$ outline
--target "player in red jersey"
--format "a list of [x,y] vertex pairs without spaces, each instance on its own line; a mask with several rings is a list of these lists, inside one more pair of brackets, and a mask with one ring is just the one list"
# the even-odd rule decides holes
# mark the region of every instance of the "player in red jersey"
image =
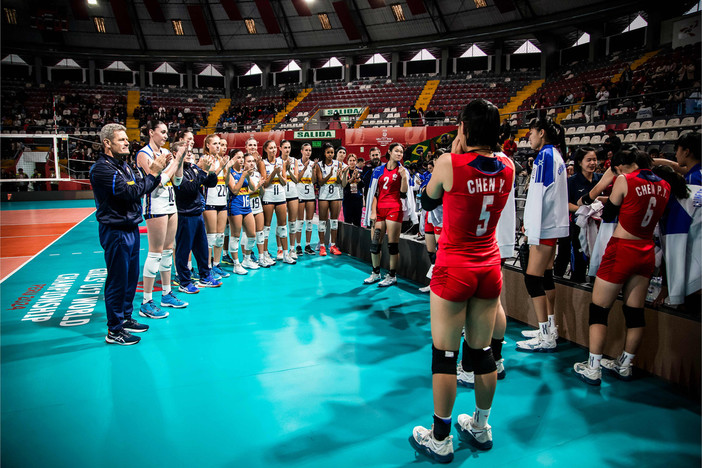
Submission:
[[[376,190],[376,195],[371,202],[371,223],[374,227],[371,233],[371,255],[373,270],[370,276],[364,280],[364,284],[372,284],[379,281],[378,287],[387,287],[397,283],[396,270],[399,259],[399,240],[403,218],[402,198],[406,198],[409,185],[409,175],[407,169],[403,167],[401,163],[404,152],[403,146],[399,143],[392,143],[389,147],[387,163],[375,169],[370,190]],[[390,255],[389,272],[384,279],[380,282],[380,265],[382,244],[386,231],[388,235],[388,251]]]
[[451,154],[444,154],[438,159],[431,179],[422,198],[423,209],[430,211],[443,201],[443,226],[437,258],[431,281],[432,376],[434,397],[434,424],[431,430],[418,426],[414,428],[411,441],[416,449],[441,462],[450,462],[454,456],[451,431],[451,416],[456,394],[456,371],[462,328],[466,328],[466,339],[463,343],[463,352],[472,362],[475,375],[476,410],[472,417],[464,413],[457,417],[461,431],[471,443],[484,451],[492,447],[491,427],[487,423],[497,382],[496,366],[490,346],[502,281],[500,252],[496,240],[495,229],[514,182],[514,166],[510,158],[493,153],[492,149],[498,144],[499,124],[499,110],[486,100],[478,99],[468,104],[463,111]]
[[[643,337],[644,317],[644,303],[650,279],[655,267],[653,232],[658,221],[663,214],[671,194],[671,184],[673,193],[681,198],[686,198],[686,186],[681,176],[676,179],[676,174],[670,168],[656,167],[654,172],[647,168],[648,160],[639,156],[636,150],[623,150],[614,155],[611,162],[612,171],[617,174],[611,194],[604,208],[602,219],[611,222],[618,215],[618,223],[606,249],[595,280],[589,312],[589,361],[574,364],[574,370],[582,380],[591,385],[601,385],[601,367],[611,370],[615,376],[629,381],[632,375],[632,361]],[[610,308],[623,288],[623,312],[627,330],[624,351],[617,360],[602,359],[607,327],[607,319]],[[581,201],[586,204],[593,202],[588,193]]]

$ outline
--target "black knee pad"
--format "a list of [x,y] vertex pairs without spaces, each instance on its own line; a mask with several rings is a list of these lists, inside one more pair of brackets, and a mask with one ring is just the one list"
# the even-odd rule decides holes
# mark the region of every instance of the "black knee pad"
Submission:
[[390,255],[394,255],[399,254],[399,243],[390,243],[389,241],[388,246],[388,251]]
[[608,315],[611,308],[607,308],[595,305],[594,303],[590,303],[589,312],[589,325],[599,324],[607,326],[608,322]]
[[381,244],[378,243],[374,241],[372,241],[370,245],[370,249],[369,249],[371,254],[379,254],[381,250]]
[[547,269],[549,270],[545,270],[543,278],[543,286],[545,291],[554,290],[555,288],[555,284],[553,278],[553,270],[551,269]]
[[542,277],[526,274],[525,275],[525,283],[528,293],[532,298],[537,297],[545,296],[544,282],[544,278]]
[[429,252],[429,258],[432,265],[435,264],[436,260],[436,253],[434,252]]
[[463,349],[467,351],[464,355],[464,361],[467,355],[472,365],[473,369],[475,375],[484,375],[496,371],[497,367],[490,347],[479,349],[474,349],[468,346]]
[[456,375],[457,373],[458,350],[452,351],[438,350],[432,343],[432,374],[441,374]]
[[625,324],[627,328],[639,328],[645,326],[645,319],[644,308],[636,308],[625,305],[622,307],[625,320]]

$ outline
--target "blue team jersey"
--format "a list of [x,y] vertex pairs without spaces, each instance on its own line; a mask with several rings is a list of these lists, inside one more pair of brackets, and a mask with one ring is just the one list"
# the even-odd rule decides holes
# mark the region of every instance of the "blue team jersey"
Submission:
[[[229,215],[245,215],[251,213],[251,209],[249,195],[250,194],[248,180],[244,180],[243,184],[238,193],[232,195],[230,200],[228,209]],[[243,174],[243,170],[241,173],[237,172],[232,168],[230,172],[232,178],[233,176],[235,185],[238,184]]]

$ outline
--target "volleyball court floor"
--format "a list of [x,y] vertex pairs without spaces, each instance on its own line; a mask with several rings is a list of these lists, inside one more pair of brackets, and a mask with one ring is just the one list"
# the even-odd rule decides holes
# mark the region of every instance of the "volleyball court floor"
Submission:
[[[181,297],[191,303],[187,309],[171,310],[168,319],[144,321],[151,326],[138,345],[130,347],[107,345],[102,286],[105,272],[92,201],[42,203],[17,202],[2,205],[1,364],[1,420],[2,466],[43,467],[197,466],[202,467],[366,467],[428,466],[431,462],[413,450],[408,441],[414,425],[432,425],[430,330],[428,296],[417,292],[418,284],[400,279],[398,286],[386,289],[361,284],[370,271],[367,265],[349,256],[303,256],[295,266],[281,265],[225,279],[223,287]],[[553,355],[529,355],[513,350],[523,325],[510,321],[504,348],[507,376],[499,383],[489,423],[493,426],[494,449],[481,453],[459,439],[454,428],[455,466],[509,466],[700,467],[700,405],[661,380],[649,376],[627,383],[604,377],[600,389],[582,384],[571,371],[573,362],[585,359],[587,351],[564,341]],[[474,391],[459,387],[454,416],[474,409]],[[44,247],[43,251],[7,278],[5,273],[21,264]],[[142,234],[142,258],[146,253],[146,236]]]

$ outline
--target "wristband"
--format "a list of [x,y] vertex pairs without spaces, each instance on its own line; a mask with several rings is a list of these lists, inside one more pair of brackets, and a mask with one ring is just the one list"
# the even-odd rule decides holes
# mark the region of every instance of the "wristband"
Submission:
[[592,204],[594,200],[589,196],[589,192],[582,196],[581,201],[583,205],[590,205]]

